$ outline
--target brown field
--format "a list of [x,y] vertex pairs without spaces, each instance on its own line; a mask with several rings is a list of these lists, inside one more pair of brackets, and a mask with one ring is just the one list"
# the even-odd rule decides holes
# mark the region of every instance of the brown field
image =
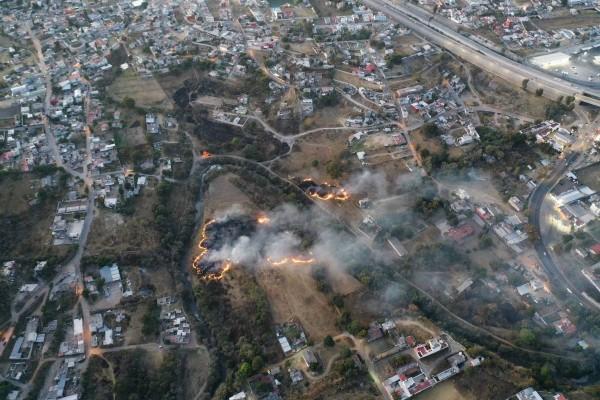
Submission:
[[473,82],[478,93],[482,95],[481,99],[483,103],[500,108],[506,111],[527,115],[536,118],[544,119],[547,106],[552,102],[544,97],[539,97],[524,91],[519,87],[517,87],[497,77],[492,78],[484,72],[473,72]]
[[207,219],[213,216],[220,211],[224,211],[234,206],[240,205],[242,209],[250,211],[256,208],[256,207],[246,195],[231,182],[231,180],[235,175],[231,173],[227,173],[220,176],[211,181],[208,189],[205,194],[204,213],[204,218]]
[[596,191],[600,190],[600,164],[596,163],[584,168],[577,170],[576,174],[578,178],[581,183],[588,186]]
[[319,54],[314,52],[314,46],[312,42],[305,42],[301,43],[290,43],[290,50],[298,52],[309,55],[312,55]]
[[[0,181],[0,220],[3,224],[0,230],[0,236],[6,238],[3,243],[5,253],[1,255],[6,259],[23,257],[27,258],[56,256],[61,259],[65,257],[73,250],[73,245],[53,246],[50,228],[55,214],[57,203],[56,199],[51,198],[34,205],[30,205],[30,201],[34,200],[37,191],[39,187],[39,181],[30,175],[19,175],[15,177],[5,177]],[[59,194],[58,199],[63,195]]]
[[142,343],[143,336],[141,331],[143,324],[142,319],[145,313],[145,306],[141,304],[134,308],[126,309],[129,314],[130,318],[129,324],[125,333],[125,345],[134,345]]
[[576,16],[567,15],[559,17],[540,20],[534,20],[535,25],[544,30],[570,29],[591,26],[595,26],[600,24],[600,13],[593,10],[583,10]]
[[134,99],[137,106],[144,107],[153,107],[162,108],[166,110],[171,110],[173,105],[170,99],[155,78],[143,79],[134,71],[130,69],[118,76],[108,89],[108,93],[118,101],[122,101],[126,96]]
[[441,153],[443,149],[440,140],[436,138],[428,138],[423,134],[421,130],[416,130],[418,131],[413,131],[410,135],[410,140],[417,152],[418,152],[422,149],[428,149],[432,155],[433,154]]
[[26,211],[30,208],[29,201],[33,200],[35,194],[34,187],[39,183],[28,177],[25,176],[20,179],[3,179],[0,186],[0,204],[5,205],[0,210],[0,216],[5,215],[15,215]]
[[201,389],[202,390],[208,378],[210,360],[208,352],[205,348],[199,348],[186,353],[184,365],[185,393],[184,399],[194,399]]
[[327,335],[332,335],[338,333],[338,328],[334,325],[338,315],[325,295],[317,290],[315,281],[311,276],[308,268],[301,268],[288,267],[275,269],[262,269],[257,275],[257,280],[266,293],[272,308],[274,323],[282,323],[296,317],[301,323],[309,337],[315,342],[321,341]]
[[127,129],[125,135],[128,146],[134,147],[139,146],[143,146],[148,145],[148,141],[146,137],[145,132],[143,127],[137,127],[135,128],[131,128]]
[[[315,113],[303,120],[301,131],[306,131],[323,127],[335,127],[344,126],[346,119],[354,114],[358,114],[355,111],[356,106],[342,99],[338,105],[334,107],[328,107],[317,109]],[[347,130],[343,132],[354,132],[356,131]]]
[[169,99],[172,99],[174,93],[183,86],[185,81],[189,79],[198,79],[203,77],[203,75],[193,69],[190,69],[183,71],[179,74],[171,74],[156,76],[155,78],[158,83],[162,89]]
[[417,397],[420,400],[474,400],[477,398],[468,394],[464,394],[458,391],[454,384],[450,381],[447,381],[437,385],[433,388],[424,392]]
[[[344,150],[347,142],[347,138],[351,133],[348,131],[335,130],[322,132],[308,135],[298,140],[292,152],[276,164],[275,168],[282,175],[288,174],[298,176],[310,176],[316,179],[324,179],[328,177],[326,171],[326,163],[339,157]],[[318,160],[318,165],[313,165],[314,160]]]
[[328,281],[330,282],[333,292],[340,295],[345,296],[360,290],[363,288],[363,285],[351,275],[346,272],[341,270],[337,268],[328,268],[327,271],[328,277]]
[[86,253],[90,255],[105,255],[109,254],[116,255],[123,254],[124,252],[143,253],[156,249],[159,244],[159,233],[155,230],[153,208],[156,203],[156,194],[154,188],[146,187],[134,201],[135,213],[131,216],[123,216],[112,210],[100,209],[93,223],[86,248]]
[[358,76],[354,75],[350,72],[343,71],[336,68],[334,79],[340,81],[348,83],[353,85],[357,87],[363,87],[369,89],[377,90],[381,90],[382,86],[375,83],[367,81],[358,77]]

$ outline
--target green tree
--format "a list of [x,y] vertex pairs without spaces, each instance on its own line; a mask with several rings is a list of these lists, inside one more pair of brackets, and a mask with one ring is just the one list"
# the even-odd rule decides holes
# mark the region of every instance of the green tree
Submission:
[[122,102],[122,105],[127,108],[131,109],[135,108],[136,104],[135,100],[133,98],[129,97],[125,97]]
[[252,371],[252,367],[250,363],[246,362],[245,362],[240,365],[240,366],[238,370],[238,376],[239,378],[244,380],[248,378],[251,375]]
[[335,342],[331,335],[327,335],[324,339],[324,346],[329,347],[333,347],[335,344]]
[[537,338],[535,333],[531,330],[526,328],[522,328],[519,332],[519,335],[518,340],[521,345],[529,347],[535,347],[537,344]]

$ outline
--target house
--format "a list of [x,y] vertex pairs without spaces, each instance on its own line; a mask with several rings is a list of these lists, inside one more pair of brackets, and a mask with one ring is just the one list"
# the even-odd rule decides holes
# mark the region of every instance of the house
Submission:
[[304,379],[304,377],[301,371],[298,370],[293,368],[290,368],[288,371],[292,384],[296,384],[303,381]]
[[319,364],[318,358],[317,357],[312,350],[308,349],[307,348],[304,352],[302,357],[306,367],[310,369],[312,367]]
[[542,396],[536,391],[533,388],[529,387],[516,394],[516,396],[517,400],[543,400]]
[[575,334],[577,330],[575,325],[566,317],[564,317],[559,320],[554,322],[553,325],[556,331],[556,334],[570,335]]
[[594,255],[600,255],[600,243],[597,243],[590,247],[589,252]]
[[114,282],[118,282],[121,281],[121,278],[117,264],[113,264],[112,266],[106,266],[102,267],[99,271],[101,277],[104,279],[105,283],[109,284]]
[[475,233],[474,228],[469,224],[463,224],[463,225],[449,229],[447,233],[448,237],[457,242],[461,242],[468,237]]
[[415,352],[418,359],[421,359],[432,355],[440,352],[448,348],[448,343],[440,338],[434,338],[429,340],[424,344],[420,344],[415,347]]
[[550,197],[556,202],[559,207],[579,201],[584,199],[595,194],[595,191],[590,188],[586,186],[581,186],[574,188],[558,194],[552,193],[551,192]]
[[512,208],[519,212],[523,210],[523,204],[522,200],[519,197],[515,196],[511,196],[508,201],[509,205],[511,205]]

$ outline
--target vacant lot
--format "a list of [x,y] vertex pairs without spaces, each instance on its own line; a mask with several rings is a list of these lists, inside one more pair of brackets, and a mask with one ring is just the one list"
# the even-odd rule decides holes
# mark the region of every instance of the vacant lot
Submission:
[[210,360],[208,352],[205,348],[198,348],[185,353],[184,362],[184,370],[185,394],[184,398],[193,400],[203,387],[208,377]]
[[280,174],[284,175],[300,176],[304,177],[308,176],[318,180],[329,178],[326,171],[327,163],[339,159],[345,150],[348,136],[352,134],[352,131],[332,130],[308,135],[298,140],[291,153],[276,164],[275,168]]
[[135,104],[140,107],[152,107],[161,108],[170,111],[173,107],[171,100],[167,96],[165,92],[154,78],[143,79],[134,71],[130,69],[118,76],[108,89],[109,94],[118,101],[122,101],[125,97],[129,97],[135,100]]
[[345,120],[351,116],[360,114],[356,112],[356,106],[351,104],[342,98],[337,106],[318,108],[314,114],[304,119],[301,131],[307,131],[324,127],[332,127],[345,126]]
[[355,75],[350,72],[345,71],[337,69],[336,70],[334,77],[335,80],[348,83],[357,87],[363,87],[369,89],[377,90],[381,90],[382,86],[372,82],[362,79],[356,75]]
[[56,188],[47,188],[40,191],[39,179],[30,174],[16,174],[16,175],[0,177],[0,229],[0,260],[19,259],[24,260],[46,258],[55,256],[62,260],[71,250],[71,246],[52,246],[51,241],[52,236],[50,229],[58,201],[62,196],[62,189]]
[[159,236],[154,221],[153,209],[157,201],[154,187],[145,187],[139,196],[133,199],[134,205],[134,213],[130,216],[122,215],[113,210],[105,209],[100,209],[93,223],[86,249],[87,254],[93,256],[117,256],[125,253],[146,254],[156,249],[159,244]]
[[594,164],[576,171],[576,175],[581,183],[588,186],[596,191],[600,191],[600,163],[596,163]]
[[600,24],[600,13],[593,10],[583,10],[576,16],[567,15],[559,17],[540,20],[533,20],[536,26],[544,30],[572,29],[592,26],[596,26]]
[[338,330],[335,325],[337,315],[326,296],[317,290],[315,281],[311,276],[309,268],[293,266],[279,268],[266,268],[259,271],[257,275],[257,280],[267,295],[272,309],[274,323],[282,323],[293,318],[297,318],[313,341],[317,342],[322,340],[327,335],[336,334]]
[[206,219],[210,218],[220,211],[224,211],[234,206],[250,211],[256,208],[249,198],[234,185],[231,180],[235,175],[231,173],[227,173],[220,176],[211,181],[208,189],[205,194],[204,213],[204,218]]
[[473,400],[477,398],[472,395],[464,394],[458,391],[454,385],[451,381],[446,381],[425,392],[418,396],[419,400]]
[[484,72],[473,73],[473,82],[478,93],[482,94],[481,101],[488,105],[497,107],[505,111],[517,113],[535,118],[544,119],[547,107],[550,105],[551,101],[543,97],[539,97],[522,90],[499,78],[492,78]]

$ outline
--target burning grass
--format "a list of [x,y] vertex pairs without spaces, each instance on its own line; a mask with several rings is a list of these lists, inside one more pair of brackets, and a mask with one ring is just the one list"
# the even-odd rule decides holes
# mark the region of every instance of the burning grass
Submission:
[[209,220],[202,228],[198,245],[198,253],[193,262],[193,268],[204,281],[222,280],[234,265],[244,264],[250,261],[272,267],[277,267],[295,265],[309,265],[316,262],[315,257],[302,255],[300,249],[296,255],[291,253],[297,250],[288,249],[291,254],[280,255],[278,251],[274,251],[267,248],[253,248],[250,242],[252,236],[265,237],[265,230],[270,229],[270,218],[265,214],[260,214],[254,219],[247,215],[240,215]]
[[326,182],[323,182],[319,184],[310,178],[306,178],[301,181],[298,186],[303,190],[310,196],[317,199],[325,201],[333,200],[338,201],[346,201],[350,199],[350,195],[345,189]]

